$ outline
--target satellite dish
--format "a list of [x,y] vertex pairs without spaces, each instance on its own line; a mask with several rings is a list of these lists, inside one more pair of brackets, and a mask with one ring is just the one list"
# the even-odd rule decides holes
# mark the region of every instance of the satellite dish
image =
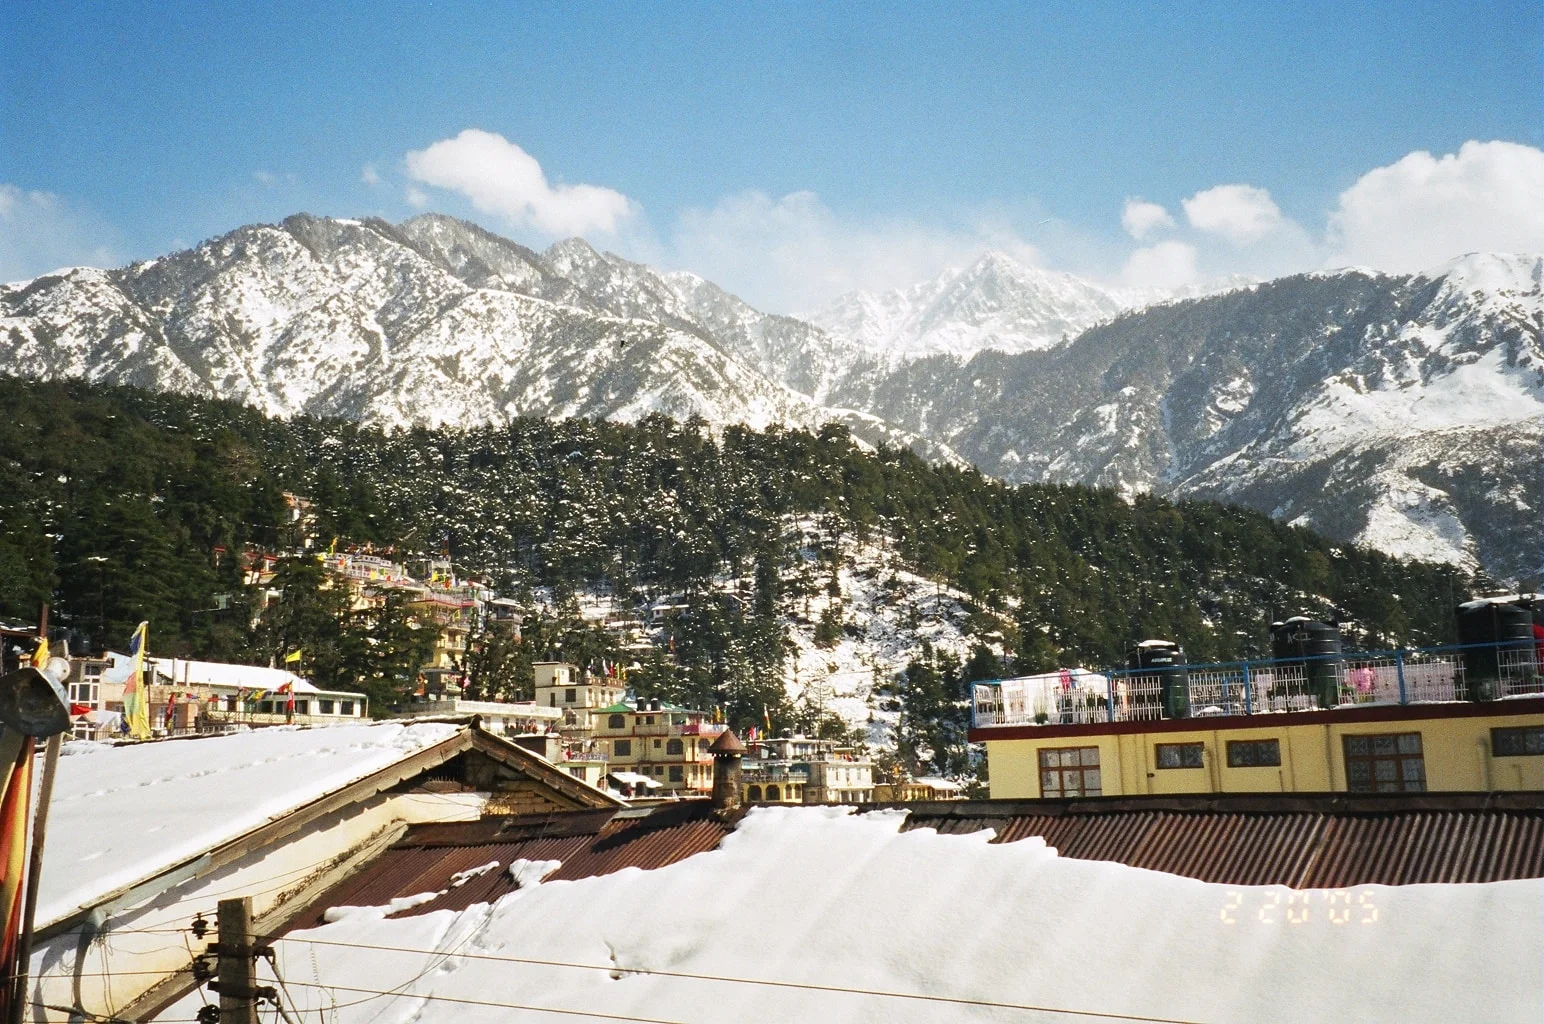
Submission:
[[66,731],[70,726],[69,714],[55,687],[43,673],[33,667],[25,667],[0,678],[0,725],[28,736],[45,737]]

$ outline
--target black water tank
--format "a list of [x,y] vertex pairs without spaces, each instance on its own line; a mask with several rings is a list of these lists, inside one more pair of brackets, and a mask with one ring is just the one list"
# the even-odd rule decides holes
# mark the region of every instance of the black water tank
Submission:
[[1304,616],[1296,616],[1271,625],[1272,658],[1284,666],[1301,666],[1307,681],[1307,689],[1321,708],[1334,708],[1339,702],[1342,646],[1339,626],[1314,620]]
[[[1459,644],[1467,647],[1462,652],[1466,686],[1471,700],[1481,701],[1492,700],[1500,696],[1501,656],[1504,651],[1531,650],[1535,642],[1533,633],[1534,611],[1526,599],[1483,599],[1459,605],[1455,613]],[[1470,649],[1466,645],[1487,645]]]
[[1127,667],[1157,677],[1159,681],[1163,716],[1169,719],[1184,719],[1190,716],[1188,684],[1188,672],[1185,655],[1177,644],[1160,640],[1146,640],[1128,651]]

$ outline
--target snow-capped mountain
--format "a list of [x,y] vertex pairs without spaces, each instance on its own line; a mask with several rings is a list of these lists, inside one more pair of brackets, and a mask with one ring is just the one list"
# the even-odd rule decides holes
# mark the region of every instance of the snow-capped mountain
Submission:
[[1097,322],[1109,318],[1131,303],[1122,297],[1074,275],[1028,267],[1001,252],[990,251],[965,269],[951,269],[929,281],[883,293],[854,292],[843,296],[808,318],[832,335],[855,340],[875,356],[891,364],[933,355],[967,358],[987,349],[1011,353],[1042,350],[1063,344]]
[[1049,480],[1233,500],[1344,539],[1365,540],[1397,554],[1446,559],[1518,578],[1539,568],[1539,456],[1544,447],[1544,260],[1537,256],[1469,255],[1423,275],[1394,276],[1351,270],[1301,275],[1193,299],[1122,310],[1130,300],[1069,276],[1028,269],[999,254],[899,293],[848,296],[818,316],[821,325],[760,312],[695,274],[659,272],[569,239],[541,254],[465,222],[430,214],[400,224],[298,216],[277,225],[249,225],[187,251],[117,270],[71,269],[0,289],[0,357],[12,373],[41,377],[78,376],[238,399],[275,414],[336,415],[382,425],[499,423],[517,415],[636,419],[653,412],[723,424],[816,426],[836,419],[867,440],[911,445],[931,457],[964,458],[1006,481]]

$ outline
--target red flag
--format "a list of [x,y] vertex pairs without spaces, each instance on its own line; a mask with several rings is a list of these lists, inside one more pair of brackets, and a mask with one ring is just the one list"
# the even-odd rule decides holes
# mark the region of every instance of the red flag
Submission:
[[71,703],[69,707],[69,715],[72,717],[77,717],[88,713],[94,710],[91,706],[77,703]]

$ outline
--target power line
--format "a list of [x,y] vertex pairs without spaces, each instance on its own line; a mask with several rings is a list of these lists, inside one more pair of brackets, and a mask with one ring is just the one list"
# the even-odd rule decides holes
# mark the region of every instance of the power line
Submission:
[[367,994],[368,998],[351,1003],[338,1004],[336,1009],[357,1005],[385,996],[393,996],[466,1005],[529,1011],[645,1024],[687,1024],[680,1021],[601,1012],[473,999],[432,994],[408,993],[389,991],[383,992],[365,988],[337,985],[326,985],[296,981],[297,986]]
[[[1099,1019],[1140,1022],[1144,1024],[1200,1024],[1186,1019],[1126,1014],[918,993],[897,992],[878,989],[867,989],[799,982],[746,978],[639,968],[618,967],[614,964],[600,965],[472,953],[457,953],[453,951],[445,954],[435,965],[453,957],[465,959],[642,975],[679,979],[755,985],[839,994],[850,994],[988,1008],[1064,1014]],[[422,955],[439,955],[438,951],[409,947],[400,947],[285,936],[281,936],[282,941]]]

